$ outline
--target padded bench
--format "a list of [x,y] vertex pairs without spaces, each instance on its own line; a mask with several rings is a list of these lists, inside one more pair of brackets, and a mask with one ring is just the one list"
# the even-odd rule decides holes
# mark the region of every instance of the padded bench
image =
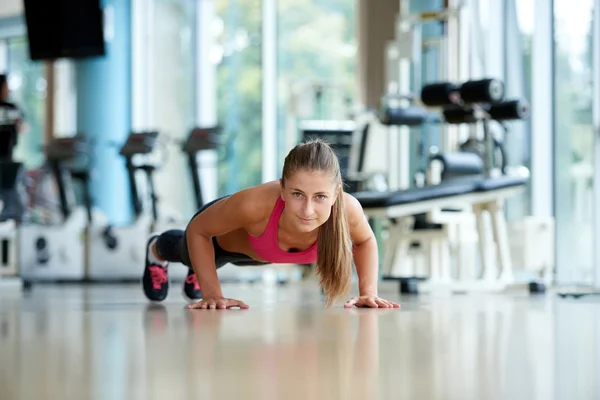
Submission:
[[416,202],[420,202],[470,194],[476,192],[484,192],[515,187],[519,187],[524,186],[527,182],[526,178],[519,176],[502,176],[494,178],[485,178],[467,179],[460,181],[455,181],[443,182],[439,184],[413,188],[391,192],[369,192],[365,191],[352,193],[353,196],[358,199],[364,209],[388,207],[407,204]]
[[[524,176],[504,175],[490,178],[472,177],[454,181],[445,181],[440,184],[391,192],[357,192],[352,194],[361,204],[366,215],[370,217],[383,217],[392,220],[389,238],[384,250],[383,270],[384,274],[391,272],[394,266],[397,251],[402,242],[414,228],[414,215],[428,213],[445,208],[471,208],[476,218],[481,260],[483,269],[483,280],[490,282],[507,282],[513,279],[512,268],[503,205],[504,199],[511,197],[524,190],[527,180]],[[501,273],[496,274],[493,267],[494,259],[490,254],[486,254],[486,248],[489,240],[483,214],[488,212],[492,223],[493,239]],[[430,274],[432,279],[449,280],[449,265],[446,270]],[[446,266],[431,265],[431,269],[445,269]]]
[[387,207],[442,198],[452,196],[456,196],[471,193],[477,190],[478,186],[475,180],[470,181],[442,183],[439,184],[413,188],[391,192],[358,192],[351,194],[361,202],[362,208],[376,208]]

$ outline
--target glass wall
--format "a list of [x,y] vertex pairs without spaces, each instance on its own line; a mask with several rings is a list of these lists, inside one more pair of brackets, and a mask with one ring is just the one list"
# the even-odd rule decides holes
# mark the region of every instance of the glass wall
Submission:
[[593,279],[593,249],[594,243],[592,219],[593,215],[593,162],[594,140],[592,120],[592,47],[595,40],[592,34],[593,0],[581,0],[575,8],[570,0],[554,0],[554,39],[555,43],[554,68],[554,79],[555,101],[554,105],[555,147],[554,155],[555,163],[555,206],[558,279],[561,283],[574,283],[591,284]]
[[28,169],[38,167],[45,161],[42,149],[46,119],[45,100],[47,94],[44,63],[40,62],[33,62],[29,60],[29,54],[28,43],[25,37],[6,39],[6,47],[7,53],[6,57],[7,71],[9,75],[9,86],[11,90],[11,99],[23,112],[25,116],[26,130],[21,134],[14,154],[15,158],[23,162]]
[[219,152],[218,171],[218,195],[225,195],[261,183],[262,163],[262,72],[261,49],[262,45],[261,16],[261,1],[216,0],[214,29],[216,48],[214,54],[209,55],[217,65],[217,120],[222,129],[225,143]]
[[150,27],[151,36],[150,59],[151,66],[149,100],[148,108],[151,121],[149,128],[158,130],[165,139],[160,149],[163,165],[156,173],[156,190],[164,213],[176,216],[178,220],[185,220],[193,215],[195,209],[190,174],[185,156],[181,153],[180,142],[184,139],[195,124],[195,53],[194,49],[196,22],[196,0],[153,0]]
[[340,0],[305,1],[293,0],[278,0],[278,110],[279,166],[283,165],[283,159],[291,147],[301,140],[298,129],[298,122],[304,119],[348,119],[355,98],[357,85],[356,72],[357,33],[356,28],[356,5],[354,1]]
[[[504,3],[506,8],[505,57],[505,71],[506,97],[512,99],[522,99],[531,105],[532,98],[532,77],[531,73],[533,33],[534,25],[534,0],[508,0]],[[506,128],[504,135],[504,142],[507,152],[510,166],[522,165],[531,170],[531,117],[523,121],[508,121],[504,124]],[[515,220],[531,214],[531,181],[525,192],[508,200],[506,205],[507,215],[508,220]]]
[[[154,177],[155,190],[159,200],[159,218],[185,221],[195,213],[195,203],[187,160],[181,149],[181,144],[195,124],[196,120],[196,54],[195,50],[197,22],[196,0],[152,0],[152,1],[133,1],[133,46],[132,50],[133,80],[133,122],[132,131],[157,130],[160,136],[159,145],[157,150],[160,167],[156,171]],[[145,180],[140,180],[140,186],[146,190]]]

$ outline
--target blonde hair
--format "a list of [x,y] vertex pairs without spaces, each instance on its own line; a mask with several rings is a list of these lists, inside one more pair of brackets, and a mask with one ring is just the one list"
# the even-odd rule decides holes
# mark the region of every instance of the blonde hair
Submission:
[[347,220],[345,212],[343,186],[339,161],[333,150],[327,143],[320,139],[315,139],[299,144],[293,148],[285,158],[282,176],[284,186],[286,178],[290,178],[298,170],[329,172],[336,184],[336,200],[329,218],[319,229],[318,238],[318,250],[317,273],[329,307],[337,299],[348,294],[351,285],[352,263],[352,244]]

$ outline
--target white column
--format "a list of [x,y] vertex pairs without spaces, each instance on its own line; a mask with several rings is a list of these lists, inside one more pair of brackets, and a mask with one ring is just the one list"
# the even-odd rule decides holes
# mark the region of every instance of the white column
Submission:
[[532,126],[531,139],[531,177],[532,215],[539,217],[553,217],[554,202],[553,155],[553,138],[554,134],[553,117],[554,102],[553,87],[553,2],[545,0],[535,0],[535,14],[536,18],[533,37],[532,54],[532,97],[531,102],[532,106],[531,115]]
[[[488,31],[489,35],[488,40],[485,46],[485,64],[486,62],[485,76],[505,80],[505,44],[504,42],[506,26],[506,9],[504,1],[489,1],[489,20]],[[485,22],[480,23],[485,24]]]
[[593,16],[593,75],[593,118],[594,140],[594,177],[593,188],[594,192],[593,213],[594,217],[593,224],[593,242],[597,244],[594,247],[594,267],[595,271],[594,278],[594,284],[596,288],[600,288],[600,211],[600,207],[599,203],[600,199],[600,0],[595,0]]
[[152,34],[153,2],[146,0],[132,0],[131,6],[132,10],[131,38],[132,54],[131,66],[132,70],[132,130],[154,129],[150,110],[152,95],[152,55],[153,47]]
[[73,61],[64,59],[58,60],[54,63],[55,78],[54,81],[54,97],[54,123],[53,132],[56,137],[67,137],[75,135],[77,130],[77,97],[76,84],[75,67]]
[[[196,60],[196,126],[201,127],[207,127],[217,125],[216,78],[216,65],[211,56],[214,46],[214,37],[212,28],[215,20],[215,0],[203,0],[196,3],[197,20],[196,25],[196,50],[195,54]],[[218,174],[217,164],[218,158],[217,151],[207,150],[198,153],[198,160],[204,203],[208,202],[216,198],[218,194],[218,184],[217,180]]]
[[262,109],[262,181],[265,182],[278,179],[279,173],[277,169],[277,54],[277,0],[262,0],[262,100],[263,104]]
[[144,99],[147,98],[143,90],[144,86],[144,63],[145,45],[148,41],[144,40],[144,6],[145,2],[141,0],[131,0],[131,16],[132,20],[131,27],[131,69],[132,83],[131,98],[132,120],[132,129],[137,129],[143,125],[144,117]]
[[7,53],[8,49],[7,48],[7,44],[5,40],[0,40],[0,73],[6,73],[7,68],[8,66]]

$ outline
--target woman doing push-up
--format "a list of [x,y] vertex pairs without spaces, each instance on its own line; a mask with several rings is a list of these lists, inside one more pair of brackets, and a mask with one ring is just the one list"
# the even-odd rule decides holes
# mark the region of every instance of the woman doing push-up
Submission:
[[200,300],[188,307],[203,309],[249,308],[243,301],[224,297],[216,270],[229,262],[238,265],[257,265],[274,263],[307,264],[315,263],[328,306],[341,297],[348,295],[351,283],[353,261],[357,272],[359,295],[344,303],[346,307],[398,308],[397,304],[378,297],[378,256],[377,243],[359,202],[343,190],[339,161],[330,146],[321,140],[314,140],[298,145],[290,151],[285,160],[281,179],[242,190],[234,194],[214,201],[201,208],[191,220],[184,231],[173,229],[149,238],[143,281],[145,295],[152,301],[163,301],[169,292],[168,262],[181,262],[190,269],[184,284],[184,292],[189,299]]

